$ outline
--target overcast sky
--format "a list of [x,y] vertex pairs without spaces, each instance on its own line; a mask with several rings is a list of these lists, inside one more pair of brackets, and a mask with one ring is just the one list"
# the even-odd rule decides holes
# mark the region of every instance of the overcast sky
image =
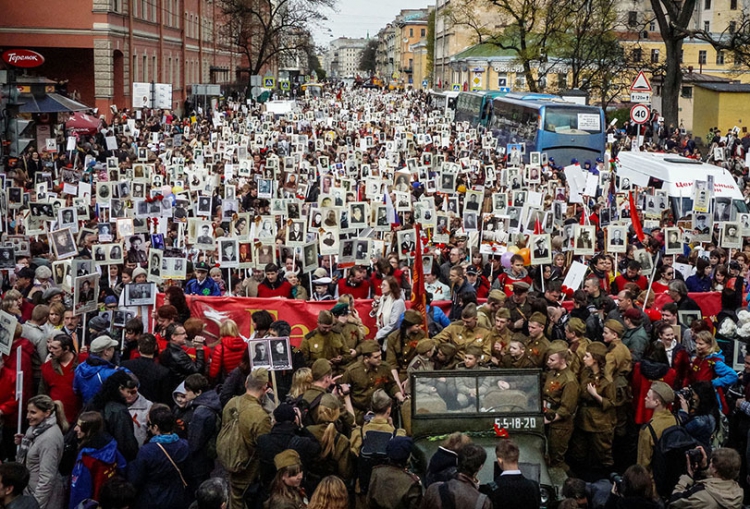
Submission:
[[373,38],[381,28],[394,19],[401,9],[425,8],[434,4],[436,0],[338,0],[337,12],[328,14],[329,20],[326,25],[331,31],[317,29],[313,32],[317,45],[326,46],[333,38],[344,37],[366,37],[368,31]]

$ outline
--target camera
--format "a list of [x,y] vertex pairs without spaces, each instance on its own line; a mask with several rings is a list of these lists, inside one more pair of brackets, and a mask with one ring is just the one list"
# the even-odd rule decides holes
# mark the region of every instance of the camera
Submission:
[[618,495],[623,496],[623,477],[617,473],[611,473],[609,477],[610,482],[615,485],[616,489]]
[[701,462],[703,458],[703,454],[700,448],[696,448],[686,451],[691,465],[698,466]]
[[683,397],[689,404],[692,400],[693,392],[692,388],[688,386],[689,387],[684,387],[684,388],[677,391],[677,395]]

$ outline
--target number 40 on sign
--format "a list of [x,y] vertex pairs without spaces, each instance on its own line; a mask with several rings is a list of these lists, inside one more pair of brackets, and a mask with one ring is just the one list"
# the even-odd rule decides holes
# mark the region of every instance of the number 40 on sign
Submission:
[[641,104],[637,104],[632,107],[630,113],[630,118],[634,123],[639,124],[643,124],[647,123],[650,117],[650,112],[649,108],[645,105]]

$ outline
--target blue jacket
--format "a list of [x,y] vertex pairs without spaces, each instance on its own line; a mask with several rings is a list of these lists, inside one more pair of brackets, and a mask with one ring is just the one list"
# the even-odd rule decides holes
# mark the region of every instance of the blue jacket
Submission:
[[159,435],[141,447],[135,460],[128,465],[128,481],[134,485],[139,494],[133,509],[184,509],[187,505],[185,499],[185,491],[179,473],[155,441],[161,438],[160,443],[179,468],[184,476],[189,454],[189,446],[186,440],[177,438],[175,434],[168,436],[177,439],[168,443],[163,440],[164,435]]
[[73,385],[74,392],[81,396],[84,405],[88,404],[101,387],[104,381],[118,369],[122,369],[109,362],[95,355],[91,354],[85,361],[77,366],[75,370]]
[[[71,476],[70,507],[74,508],[86,498],[95,498],[98,494],[94,492],[95,488],[101,488],[101,484],[108,479],[95,478],[107,474],[106,470],[114,466],[110,475],[114,475],[114,470],[124,474],[126,466],[126,460],[118,450],[116,441],[108,433],[101,433],[91,438],[87,447],[82,448],[79,452]],[[95,465],[94,472],[91,471]],[[99,485],[95,486],[96,481]]]
[[[451,324],[451,322],[442,310],[442,309],[437,306],[427,305],[427,313],[429,314],[430,310],[434,309],[433,317],[435,322],[439,324],[444,328]],[[405,313],[402,313],[399,319],[397,327],[400,327],[400,325],[403,320]]]
[[734,384],[738,379],[738,374],[725,363],[725,359],[723,353],[717,352],[709,355],[707,359],[714,361],[714,377],[711,382],[714,388],[722,387],[727,388]]
[[201,283],[196,279],[190,280],[186,285],[184,293],[188,295],[192,294],[206,296],[220,296],[221,292],[219,287],[215,281],[209,277],[208,277]]
[[697,293],[700,292],[707,292],[711,291],[711,286],[712,282],[710,277],[700,277],[696,274],[689,276],[685,282],[689,292]]
[[207,389],[189,403],[192,414],[186,424],[187,428],[187,437],[190,450],[190,461],[187,469],[190,476],[200,478],[208,478],[215,466],[215,441],[213,444],[214,452],[209,454],[209,445],[220,432],[222,409],[218,393],[214,390]]

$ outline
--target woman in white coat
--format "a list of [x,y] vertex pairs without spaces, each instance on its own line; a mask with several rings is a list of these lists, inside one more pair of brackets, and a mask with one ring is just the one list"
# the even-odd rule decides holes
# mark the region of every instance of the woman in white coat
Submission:
[[381,285],[382,295],[380,299],[375,301],[377,307],[374,311],[374,315],[378,329],[375,339],[379,342],[382,348],[387,348],[384,344],[385,338],[392,332],[398,328],[399,319],[405,311],[405,303],[402,295],[402,291],[395,277],[391,276],[386,276],[383,280]]
[[26,466],[30,474],[30,478],[26,494],[34,496],[39,505],[40,509],[57,509],[64,506],[64,490],[63,481],[58,469],[62,457],[64,446],[64,433],[68,430],[68,425],[61,402],[52,400],[49,396],[43,395],[33,396],[28,402],[27,409],[27,418],[29,427],[25,435],[19,433],[15,437],[16,445],[20,446],[17,455],[16,460]]

